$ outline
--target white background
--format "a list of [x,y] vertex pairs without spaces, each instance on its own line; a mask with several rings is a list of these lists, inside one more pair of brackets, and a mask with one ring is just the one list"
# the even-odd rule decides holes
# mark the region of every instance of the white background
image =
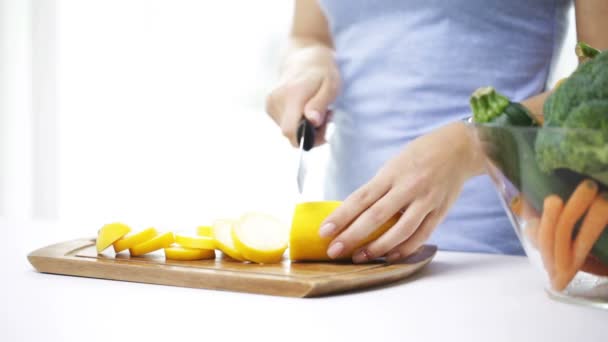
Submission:
[[271,210],[277,213],[292,211],[286,205],[295,201],[295,184],[294,153],[263,111],[264,98],[276,73],[281,46],[287,35],[291,7],[288,1],[115,1],[66,1],[60,1],[58,33],[60,70],[59,89],[61,163],[60,170],[59,217],[64,218],[126,221],[154,225],[195,225],[217,217],[238,215],[245,210]]
[[[104,222],[119,220],[138,226],[149,225],[177,229],[205,223],[214,218],[237,215],[246,210],[266,210],[288,220],[296,200],[295,177],[296,155],[264,112],[264,97],[274,82],[281,49],[287,35],[293,3],[282,0],[249,1],[141,0],[0,0],[2,20],[0,66],[0,119],[2,123],[0,178],[0,214],[5,217],[50,219],[91,223],[82,227],[83,234],[88,235]],[[566,44],[549,83],[574,69],[574,32],[571,26]],[[310,166],[315,173],[323,169],[324,150],[319,150]],[[318,178],[307,187],[317,192],[320,183]]]

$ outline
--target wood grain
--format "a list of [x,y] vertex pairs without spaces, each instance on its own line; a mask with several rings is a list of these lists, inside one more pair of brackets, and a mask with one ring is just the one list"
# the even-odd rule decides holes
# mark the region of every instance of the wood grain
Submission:
[[417,253],[400,263],[390,264],[379,261],[370,264],[358,265],[350,263],[293,263],[285,259],[282,263],[262,265],[234,261],[218,253],[216,260],[184,261],[165,260],[162,252],[141,257],[132,257],[127,253],[97,255],[93,239],[80,239],[60,243],[36,250],[28,255],[28,259],[38,272],[77,276],[196,288],[233,291],[295,297],[314,297],[362,289],[386,284],[407,278],[430,262],[436,253],[437,247],[428,245],[423,247]]

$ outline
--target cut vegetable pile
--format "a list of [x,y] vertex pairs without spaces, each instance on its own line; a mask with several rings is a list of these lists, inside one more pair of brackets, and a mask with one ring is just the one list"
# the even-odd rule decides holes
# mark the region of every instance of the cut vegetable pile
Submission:
[[480,88],[471,96],[471,105],[479,139],[486,155],[494,168],[498,169],[517,194],[509,199],[509,210],[525,228],[524,232],[527,239],[540,253],[553,288],[557,290],[564,290],[579,271],[608,276],[608,51],[601,52],[583,43],[578,43],[577,54],[585,60],[570,77],[561,80],[544,104],[544,117],[535,117],[520,104],[513,102],[490,87]]
[[98,233],[97,244],[97,250],[100,254],[112,244],[116,254],[128,250],[131,255],[136,257],[163,250],[166,259],[186,261],[212,259],[216,258],[215,249],[219,250],[229,258],[238,261],[249,261],[259,263],[275,263],[280,262],[287,247],[288,233],[288,228],[278,220],[268,215],[259,213],[247,213],[237,220],[224,219],[215,221],[212,226],[198,226],[193,234],[168,232],[160,233],[154,228],[149,228],[130,234],[131,229],[128,225],[121,223],[114,223],[103,226]]

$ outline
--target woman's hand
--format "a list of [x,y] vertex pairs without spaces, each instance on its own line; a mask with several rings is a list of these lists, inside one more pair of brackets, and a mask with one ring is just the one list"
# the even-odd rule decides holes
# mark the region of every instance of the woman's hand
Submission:
[[458,196],[465,181],[469,178],[483,171],[483,160],[463,123],[453,123],[413,141],[397,156],[384,165],[374,178],[347,198],[342,205],[325,220],[320,229],[320,235],[324,237],[334,237],[327,252],[332,259],[349,254],[368,236],[396,213],[403,212],[397,223],[376,240],[354,251],[353,262],[360,263],[386,255],[389,262],[404,258],[416,251],[429,237]]
[[266,102],[266,110],[292,144],[297,147],[296,134],[298,124],[303,115],[316,127],[321,130],[316,139],[315,146],[324,143],[324,130],[327,117],[328,107],[337,96],[340,85],[339,73],[334,60],[333,52],[330,48],[320,45],[313,46],[299,49],[291,54],[287,60],[283,70],[279,84],[268,96]]

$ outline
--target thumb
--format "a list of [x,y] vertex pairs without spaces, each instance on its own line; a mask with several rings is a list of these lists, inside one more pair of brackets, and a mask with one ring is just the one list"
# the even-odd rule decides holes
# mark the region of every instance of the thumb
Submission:
[[325,123],[328,110],[327,109],[328,107],[337,95],[337,91],[336,87],[332,85],[330,81],[326,78],[317,92],[306,104],[304,108],[304,116],[316,127],[320,127]]

